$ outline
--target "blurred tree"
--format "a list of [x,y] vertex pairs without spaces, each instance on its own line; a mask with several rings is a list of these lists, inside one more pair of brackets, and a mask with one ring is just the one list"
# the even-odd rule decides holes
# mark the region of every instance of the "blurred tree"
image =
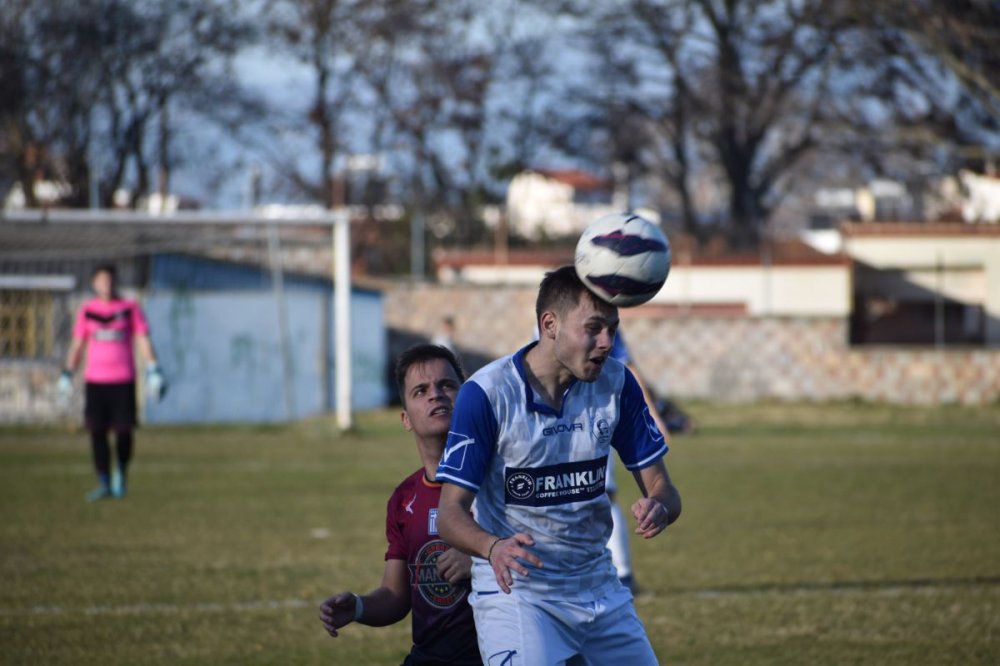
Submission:
[[890,127],[890,131],[880,131],[869,141],[858,144],[870,160],[881,165],[880,154],[904,152],[921,158],[933,171],[948,172],[959,166],[967,166],[980,170],[987,168],[990,160],[1000,156],[1000,47],[1000,3],[987,0],[887,0],[879,3],[852,3],[852,13],[861,31],[856,47],[872,85],[859,99],[876,98],[890,115],[884,124]]
[[[531,59],[520,48],[527,40],[513,34],[517,13],[510,8],[530,4],[520,0],[508,0],[487,6],[470,0],[399,0],[374,4],[357,0],[283,0],[271,4],[266,13],[273,38],[308,70],[312,88],[307,120],[316,133],[304,145],[317,159],[275,143],[272,161],[295,193],[330,206],[342,202],[342,193],[333,183],[348,181],[353,198],[358,180],[364,182],[363,202],[372,204],[376,195],[402,200],[408,210],[403,221],[428,229],[436,244],[472,244],[485,239],[481,210],[483,205],[501,198],[510,168],[529,150],[530,130],[516,135],[524,140],[514,149],[510,127],[526,127],[538,118],[511,96],[508,84],[537,80],[543,68],[536,63],[528,77],[516,63]],[[352,155],[377,154],[380,173],[364,180],[351,176]],[[292,113],[289,127],[297,122]]]
[[436,236],[464,245],[482,242],[484,229],[481,219],[482,204],[499,200],[503,186],[492,177],[498,162],[507,156],[496,144],[501,140],[499,107],[495,103],[507,83],[501,70],[512,14],[499,11],[500,4],[488,8],[470,0],[428,3],[418,9],[408,3],[409,21],[393,20],[392,25],[407,24],[409,31],[381,31],[377,56],[362,65],[380,107],[388,116],[384,141],[400,153],[396,164],[409,188],[409,201],[426,213]]
[[555,11],[570,10],[593,64],[567,95],[585,108],[554,137],[567,151],[589,156],[597,163],[625,162],[635,172],[652,174],[671,184],[686,229],[696,233],[708,202],[697,200],[698,183],[722,183],[726,198],[724,214],[733,244],[742,248],[755,245],[775,208],[793,189],[820,187],[835,168],[870,177],[884,175],[908,182],[951,172],[971,156],[996,155],[1000,114],[1000,50],[1000,4],[984,1],[893,0],[877,3],[807,0],[803,2],[732,0],[629,0],[612,7],[594,0],[555,2]]
[[[360,103],[360,69],[369,49],[368,36],[372,12],[379,9],[361,0],[280,0],[269,4],[266,10],[269,33],[276,38],[279,47],[286,49],[296,60],[307,68],[312,84],[306,120],[316,131],[315,144],[319,157],[318,172],[309,174],[298,155],[279,151],[275,157],[278,173],[292,183],[294,189],[329,208],[342,203],[342,183],[337,184],[335,169],[337,156],[344,156],[351,151],[350,139],[359,132],[354,123],[363,124],[363,119],[350,115]],[[400,2],[388,2],[388,6],[397,6]]]
[[773,207],[780,198],[782,182],[792,176],[801,159],[822,142],[824,126],[833,121],[825,104],[838,63],[838,35],[846,20],[833,0],[812,0],[797,3],[738,0],[632,0],[613,8],[586,0],[573,6],[577,16],[596,16],[584,24],[583,34],[594,45],[589,51],[597,61],[592,79],[573,95],[598,112],[591,120],[603,133],[606,159],[623,161],[638,170],[659,174],[675,190],[686,230],[698,232],[692,179],[712,177],[713,171],[724,179],[727,192],[726,210],[733,244],[742,247],[755,245]]
[[33,181],[48,172],[71,189],[63,204],[79,206],[86,205],[92,168],[99,163],[100,204],[109,207],[115,192],[127,183],[138,198],[153,191],[151,171],[158,168],[159,188],[166,190],[172,165],[170,146],[174,123],[169,112],[171,107],[211,120],[241,100],[226,69],[227,60],[250,41],[253,31],[240,17],[236,0],[178,0],[168,5],[150,0],[3,0],[10,6],[0,13],[0,51],[3,55],[3,86],[16,88],[18,95],[4,96],[2,161],[15,164],[29,205],[33,205]]
[[97,71],[93,64],[98,57],[97,40],[86,27],[68,31],[59,19],[70,3],[4,0],[0,16],[0,170],[4,177],[4,193],[13,182],[19,182],[28,207],[36,206],[35,182],[39,180],[60,181],[71,186],[69,197],[77,201],[86,197],[88,176],[87,153],[91,135],[90,111],[97,98]]
[[505,184],[517,173],[534,165],[546,148],[554,119],[549,115],[553,110],[551,104],[546,104],[546,98],[559,89],[553,84],[557,74],[557,59],[552,54],[553,37],[559,33],[551,15],[545,14],[543,3],[530,3],[504,15],[518,18],[517,22],[508,28],[507,37],[498,42],[504,45],[503,56],[499,64],[500,81],[499,92],[495,99],[496,116],[491,123],[491,129],[497,130],[502,138],[502,147],[494,145],[492,149],[492,175],[498,181]]
[[136,196],[142,196],[154,190],[151,180],[152,160],[148,153],[154,153],[159,180],[156,190],[169,192],[169,175],[172,167],[170,149],[172,131],[171,108],[175,106],[178,112],[192,112],[210,120],[223,119],[227,109],[253,107],[232,84],[226,65],[237,52],[250,44],[254,34],[249,24],[242,19],[237,0],[176,0],[171,3],[105,1],[99,27],[105,32],[100,53],[110,56],[102,59],[104,109],[114,154],[109,176],[102,178],[101,199],[107,206],[130,166],[134,175]]
[[[266,51],[285,51],[309,72],[308,100],[277,95],[270,116],[276,130],[267,134],[272,164],[300,196],[332,206],[337,200],[335,181],[353,153],[381,153],[380,176],[364,180],[366,202],[391,195],[411,207],[406,219],[423,219],[442,244],[485,243],[481,206],[502,199],[507,179],[519,170],[560,158],[607,170],[616,163],[670,186],[667,204],[693,233],[712,217],[726,219],[735,245],[752,246],[786,193],[816,187],[836,167],[853,176],[887,175],[905,181],[982,163],[1000,148],[1000,5],[986,0],[886,0],[880,3],[766,0],[500,0],[491,4],[465,0],[280,0],[247,4],[232,0],[0,0],[0,186],[19,180],[31,205],[34,182],[43,177],[70,185],[65,202],[84,206],[94,163],[103,206],[122,185],[141,195],[168,187],[169,174],[185,156],[177,141],[179,129],[207,119],[236,137],[256,111],[229,64],[256,36],[251,14],[258,9],[269,33]],[[306,150],[294,142],[304,126],[310,133]],[[257,145],[241,139],[233,149],[244,153]],[[205,163],[206,175],[220,169]]]

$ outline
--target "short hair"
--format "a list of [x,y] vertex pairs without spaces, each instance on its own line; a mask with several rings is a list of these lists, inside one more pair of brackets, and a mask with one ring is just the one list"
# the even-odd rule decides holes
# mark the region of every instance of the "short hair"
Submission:
[[99,273],[104,272],[108,273],[113,280],[116,280],[117,276],[117,269],[115,265],[110,263],[100,263],[93,270],[91,276],[92,280]]
[[394,375],[400,399],[405,406],[405,381],[408,370],[414,365],[436,359],[443,359],[452,366],[460,382],[465,382],[465,374],[460,362],[451,350],[439,345],[422,343],[410,347],[400,354],[396,362]]
[[551,310],[563,314],[576,307],[580,302],[581,295],[585,294],[596,303],[601,303],[587,287],[579,277],[573,265],[567,265],[546,273],[540,284],[536,302],[536,324],[541,328],[541,317],[544,312]]

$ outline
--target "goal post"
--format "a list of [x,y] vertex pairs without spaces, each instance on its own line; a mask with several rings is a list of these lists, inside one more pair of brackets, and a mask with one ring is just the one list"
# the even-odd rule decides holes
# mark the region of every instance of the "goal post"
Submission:
[[[283,345],[291,344],[285,318],[282,271],[288,271],[292,257],[306,247],[310,248],[308,268],[302,275],[327,276],[333,280],[334,339],[332,352],[335,375],[333,379],[334,395],[327,408],[334,406],[339,429],[347,430],[353,427],[354,387],[351,330],[352,290],[350,234],[351,210],[347,207],[331,210],[314,207],[263,206],[257,209],[230,212],[186,210],[158,214],[136,211],[89,209],[41,209],[0,211],[0,264],[9,275],[50,273],[55,266],[73,267],[102,260],[133,261],[162,254],[184,253],[211,259],[254,265],[271,275]],[[297,416],[286,370],[284,393],[289,419]],[[329,384],[322,382],[326,396],[321,402],[329,401]],[[288,365],[287,350],[282,350],[282,363]]]

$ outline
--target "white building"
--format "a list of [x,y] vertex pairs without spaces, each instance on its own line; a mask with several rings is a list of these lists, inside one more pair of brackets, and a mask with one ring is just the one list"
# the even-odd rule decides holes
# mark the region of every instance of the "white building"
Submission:
[[[515,234],[531,240],[572,236],[580,233],[591,222],[601,216],[626,210],[628,206],[628,193],[612,179],[604,179],[579,170],[532,170],[520,173],[513,178],[509,186],[506,201],[509,229]],[[658,224],[661,218],[656,211],[642,208],[635,212]]]

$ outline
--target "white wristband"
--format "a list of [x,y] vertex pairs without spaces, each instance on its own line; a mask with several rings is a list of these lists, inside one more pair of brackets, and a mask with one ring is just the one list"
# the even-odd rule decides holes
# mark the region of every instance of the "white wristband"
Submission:
[[363,610],[363,602],[361,596],[354,594],[355,602],[355,608],[354,619],[356,622],[360,622],[362,618]]
[[664,526],[664,530],[669,524],[669,511],[666,506],[662,501],[655,500],[663,509],[666,518]]

